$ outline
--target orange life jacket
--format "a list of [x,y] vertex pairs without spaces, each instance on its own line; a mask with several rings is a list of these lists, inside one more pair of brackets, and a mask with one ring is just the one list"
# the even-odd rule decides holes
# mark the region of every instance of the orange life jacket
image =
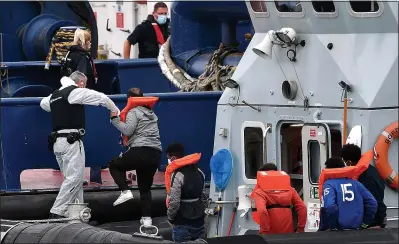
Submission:
[[[171,181],[171,177],[172,175],[176,170],[185,166],[197,163],[200,159],[201,157],[201,153],[193,153],[195,154],[188,155],[182,158],[172,161],[167,167],[165,171],[165,184],[167,195],[171,194],[170,193]],[[166,203],[167,208],[168,206],[168,198],[167,196]]]
[[370,150],[368,152],[364,153],[359,161],[356,166],[348,166],[343,168],[323,169],[320,176],[319,181],[319,197],[321,200],[322,192],[323,194],[323,189],[324,182],[330,179],[343,178],[347,178],[357,180],[360,175],[368,168],[371,161],[373,157],[373,152],[374,151]]
[[[283,171],[258,171],[257,174],[257,183],[250,197],[250,198],[254,198],[256,190],[271,191],[276,191],[278,190],[283,191],[290,190],[291,188],[291,181],[290,176]],[[260,225],[260,219],[257,211],[252,210],[252,217],[255,222]]]
[[[146,106],[150,108],[152,110],[159,98],[157,97],[129,97],[128,100],[126,107],[120,112],[120,119],[122,122],[126,122],[126,117],[128,112],[132,109],[138,106]],[[122,139],[123,146],[126,146],[128,141],[128,137],[127,136],[122,134],[123,141]]]

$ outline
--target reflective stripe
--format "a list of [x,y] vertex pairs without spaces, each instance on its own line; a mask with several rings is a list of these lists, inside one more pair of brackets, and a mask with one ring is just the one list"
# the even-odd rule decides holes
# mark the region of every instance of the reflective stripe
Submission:
[[193,199],[181,199],[181,202],[190,203],[198,201],[200,198],[197,198]]
[[59,133],[67,133],[76,132],[80,132],[76,129],[63,129],[61,130],[56,131]]
[[394,171],[392,171],[388,178],[386,180],[388,184],[392,184],[393,183],[396,176],[396,172]]
[[386,139],[390,141],[390,145],[392,143],[394,139],[393,136],[391,136],[388,132],[384,131],[380,133],[382,134],[380,135],[383,135]]

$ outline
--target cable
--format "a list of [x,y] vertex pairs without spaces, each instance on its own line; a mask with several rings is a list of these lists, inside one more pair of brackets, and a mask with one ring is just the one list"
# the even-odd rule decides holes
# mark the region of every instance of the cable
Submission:
[[296,69],[293,63],[291,62],[294,69],[294,71],[296,75],[298,82],[300,88],[303,96],[303,98],[299,96],[303,101],[304,99],[305,101],[306,97],[303,91],[301,83],[299,79],[299,77],[297,73]]
[[[276,51],[274,49],[274,44],[272,47],[274,55],[275,55],[277,62],[285,78],[285,80],[288,80],[287,77],[284,72],[282,67],[276,54]],[[272,41],[270,37],[269,35],[269,39]]]

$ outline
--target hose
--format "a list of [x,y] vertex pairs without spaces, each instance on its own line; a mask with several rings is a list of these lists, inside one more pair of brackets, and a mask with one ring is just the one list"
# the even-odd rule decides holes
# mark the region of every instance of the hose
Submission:
[[237,207],[234,207],[232,215],[229,226],[228,232],[228,236],[230,236],[233,224],[234,218],[235,218],[235,214],[237,210]]

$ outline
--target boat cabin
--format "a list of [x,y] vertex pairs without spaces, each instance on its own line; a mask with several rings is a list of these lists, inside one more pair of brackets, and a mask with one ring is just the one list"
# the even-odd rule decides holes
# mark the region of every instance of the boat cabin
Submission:
[[[308,208],[308,220],[305,231],[318,231],[320,202],[318,188],[319,176],[326,160],[331,157],[337,156],[349,133],[354,128],[361,128],[360,140],[362,152],[372,150],[380,134],[389,125],[397,120],[398,106],[398,4],[393,2],[375,1],[350,1],[346,2],[324,1],[248,1],[247,5],[255,31],[256,31],[231,80],[231,87],[225,90],[218,104],[215,134],[214,152],[226,147],[233,153],[233,174],[227,187],[222,194],[222,201],[233,201],[236,197],[245,198],[251,192],[256,183],[256,172],[263,163],[272,162],[279,168],[290,175],[293,187],[299,192]],[[257,231],[260,227],[252,220],[250,208],[247,213],[239,211],[235,218],[231,233],[243,235],[249,230]],[[385,202],[388,207],[388,224],[397,226],[398,214],[398,191],[387,186],[385,192]],[[222,210],[220,225],[216,225],[216,217],[211,217],[208,237],[212,236],[217,227],[224,236],[228,231],[233,204],[225,203]],[[397,141],[393,141],[389,151],[390,166],[396,173],[398,157]],[[212,181],[209,195],[213,200],[217,200],[219,193]],[[240,185],[248,188],[247,194],[239,195],[237,189]]]

